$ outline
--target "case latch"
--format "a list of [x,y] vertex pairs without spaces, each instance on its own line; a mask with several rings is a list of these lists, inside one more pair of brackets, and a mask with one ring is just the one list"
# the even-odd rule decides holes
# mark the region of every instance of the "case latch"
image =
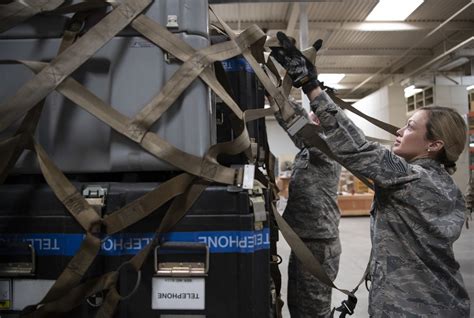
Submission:
[[25,242],[6,242],[1,244],[0,245],[0,277],[10,277],[35,276],[35,250],[32,244]]
[[82,194],[83,196],[86,200],[95,210],[101,214],[102,209],[105,205],[105,202],[107,194],[107,188],[104,188],[98,185],[88,185],[83,189]]

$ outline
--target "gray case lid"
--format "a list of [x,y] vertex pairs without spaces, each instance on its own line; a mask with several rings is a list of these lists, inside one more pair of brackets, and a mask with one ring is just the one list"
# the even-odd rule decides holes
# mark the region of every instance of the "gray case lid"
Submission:
[[[143,13],[163,26],[170,25],[169,30],[174,33],[183,32],[208,37],[208,0],[155,0]],[[46,38],[61,37],[66,26],[72,14],[65,16],[60,16],[52,14],[39,14],[7,31],[0,34],[0,39],[13,38]],[[126,27],[119,35],[138,35],[138,33],[130,27]],[[177,26],[171,27],[172,23],[168,22],[175,19],[172,17],[176,17]],[[83,1],[73,0],[72,4]],[[94,21],[101,18],[97,17]]]
[[[37,131],[37,139],[61,170],[72,173],[175,170],[175,168],[148,153],[135,143],[114,131],[108,126],[57,93],[53,92],[47,97],[45,107]],[[130,117],[138,113],[162,88],[181,64],[177,62],[166,63],[163,51],[141,37],[115,37],[73,74],[73,77],[105,101],[122,113]],[[191,85],[151,129],[163,138],[181,150],[201,157],[215,140],[214,112],[211,106],[209,88],[199,80],[195,80]],[[2,39],[0,43],[0,59],[11,59],[50,60],[55,56],[61,39]],[[33,74],[25,66],[16,64],[0,64],[0,101],[4,100],[15,93]],[[25,151],[16,166],[16,173],[38,173],[39,169],[34,154]],[[207,38],[180,32],[177,36],[196,48],[201,48],[209,45]]]

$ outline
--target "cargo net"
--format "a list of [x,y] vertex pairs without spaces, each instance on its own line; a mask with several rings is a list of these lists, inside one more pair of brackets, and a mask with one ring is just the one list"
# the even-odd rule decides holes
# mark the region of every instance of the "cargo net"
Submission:
[[[289,129],[301,119],[287,100],[292,83],[285,77],[282,81],[271,59],[266,59],[264,53],[269,47],[278,45],[275,39],[270,38],[255,24],[236,35],[218,16],[219,25],[214,26],[230,40],[196,50],[166,28],[142,13],[153,0],[124,0],[119,2],[87,1],[71,4],[57,1],[14,1],[0,6],[0,33],[5,31],[39,13],[60,14],[74,14],[63,35],[57,56],[48,62],[21,60],[0,61],[5,64],[20,63],[36,74],[11,96],[0,103],[0,133],[20,121],[16,132],[0,141],[0,179],[3,183],[25,148],[35,152],[43,176],[57,197],[85,231],[85,237],[80,248],[43,299],[37,304],[25,308],[23,314],[28,317],[48,317],[53,313],[59,314],[68,312],[82,303],[85,298],[107,290],[104,304],[98,309],[97,317],[111,317],[118,303],[129,296],[119,294],[116,283],[125,267],[138,273],[150,253],[159,242],[161,234],[167,232],[178,222],[212,181],[251,191],[256,185],[270,189],[270,206],[278,226],[300,259],[311,260],[311,264],[304,262],[311,272],[325,283],[336,288],[311,253],[276,211],[274,201],[277,191],[275,184],[274,167],[275,159],[269,150],[267,140],[261,140],[259,145],[249,138],[247,123],[278,112]],[[93,205],[88,202],[54,163],[34,137],[46,97],[54,90],[154,156],[184,172],[162,183],[159,187],[120,209],[104,217],[100,216]],[[128,25],[149,41],[181,62],[179,69],[172,75],[161,91],[132,118],[120,113],[73,78],[71,74],[92,57],[108,42]],[[212,145],[202,158],[180,150],[151,130],[153,126],[193,82],[198,79],[205,83],[228,107],[234,119],[232,127],[236,136],[233,140]],[[143,219],[172,199],[172,201],[153,238],[147,246],[116,270],[93,279],[85,279],[85,274],[98,254],[101,246],[100,234],[112,235]],[[213,68],[214,63],[242,55],[272,99],[271,107],[243,111],[217,79]],[[236,167],[221,165],[217,159],[219,155],[235,155],[244,153],[247,163]],[[105,13],[102,19],[85,32],[80,27],[95,9]],[[312,47],[302,53],[314,60],[316,52]],[[327,147],[318,140],[313,143],[327,152]],[[340,290],[349,295],[353,293]]]

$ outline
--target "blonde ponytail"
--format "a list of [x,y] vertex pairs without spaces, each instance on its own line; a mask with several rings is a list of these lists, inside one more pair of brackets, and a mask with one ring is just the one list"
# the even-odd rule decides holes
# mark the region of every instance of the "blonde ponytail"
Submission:
[[465,148],[467,135],[467,127],[465,122],[461,116],[454,110],[448,107],[434,106],[432,107],[423,107],[419,109],[428,112],[427,133],[426,138],[433,141],[437,140],[441,140],[444,142],[444,146],[436,159],[442,164],[443,164],[447,172],[452,175],[456,170],[456,162]]

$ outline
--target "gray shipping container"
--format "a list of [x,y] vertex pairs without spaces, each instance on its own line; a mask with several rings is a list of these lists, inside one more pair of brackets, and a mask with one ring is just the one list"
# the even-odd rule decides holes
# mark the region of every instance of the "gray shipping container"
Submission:
[[[134,143],[65,98],[56,91],[47,96],[44,110],[37,129],[36,138],[62,171],[69,173],[119,172],[175,170],[172,166],[156,158]],[[162,88],[181,64],[173,59],[166,61],[164,52],[128,27],[103,47],[91,58],[72,74],[74,78],[106,102],[125,115],[131,117],[137,114]],[[211,102],[209,88],[197,79],[151,129],[178,149],[201,157],[215,141],[214,111]],[[67,22],[67,17],[49,16],[38,16],[0,35],[0,60],[19,59],[48,61],[55,57],[61,40],[61,35]],[[182,0],[157,0],[146,10],[146,15],[165,26],[169,16],[176,15],[178,26],[169,29],[178,37],[197,49],[208,46],[208,1]],[[0,101],[5,101],[34,75],[23,65],[14,64],[0,64]],[[39,173],[39,168],[33,153],[24,152],[15,166],[15,173]]]

